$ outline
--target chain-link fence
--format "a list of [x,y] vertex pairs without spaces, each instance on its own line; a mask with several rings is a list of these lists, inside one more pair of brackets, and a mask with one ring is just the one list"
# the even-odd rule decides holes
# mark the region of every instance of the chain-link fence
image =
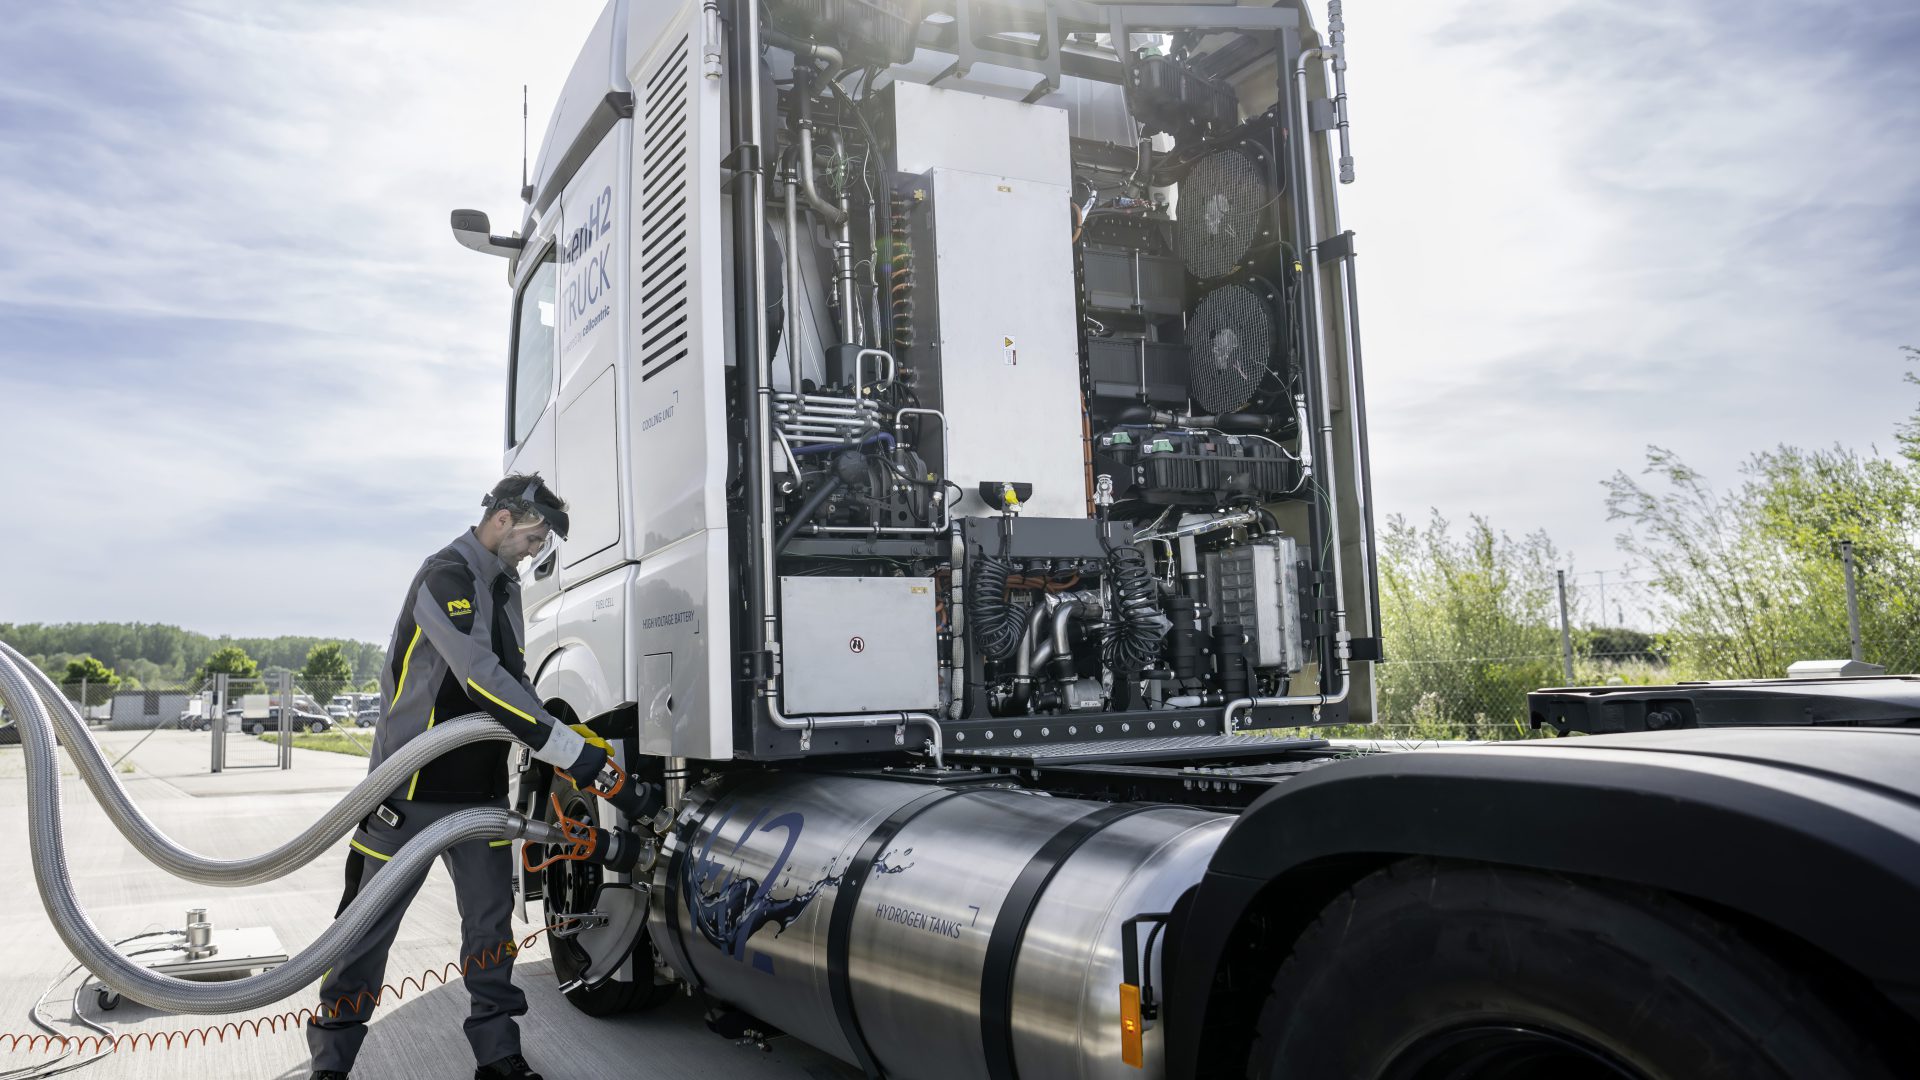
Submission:
[[[139,684],[82,679],[58,684],[62,693],[95,732],[199,733],[208,737],[208,759],[211,770],[250,767],[291,767],[294,755],[281,752],[283,707],[287,747],[368,756],[380,714],[378,693],[359,691],[357,685],[343,680],[303,681],[291,673],[271,672],[257,678],[219,675],[185,682]],[[113,752],[122,759],[134,753],[116,742]],[[12,741],[0,734],[0,743]],[[134,747],[147,743],[144,736]]]
[[[1567,674],[1567,653],[1535,653],[1497,657],[1393,657],[1374,667],[1376,723],[1318,730],[1342,736],[1388,740],[1506,740],[1552,736],[1554,730],[1532,730],[1526,714],[1526,693],[1556,686],[1644,686],[1720,678],[1754,678],[1740,671],[1703,671],[1681,668],[1650,641],[1644,649],[1600,651],[1574,643],[1571,679]],[[1881,641],[1869,638],[1860,642],[1863,661],[1884,667],[1886,675],[1920,675],[1920,638]],[[1792,659],[1848,659],[1844,649],[1835,655],[1793,655]],[[1765,678],[1786,678],[1788,658]],[[1573,642],[1591,642],[1592,632],[1571,631]]]

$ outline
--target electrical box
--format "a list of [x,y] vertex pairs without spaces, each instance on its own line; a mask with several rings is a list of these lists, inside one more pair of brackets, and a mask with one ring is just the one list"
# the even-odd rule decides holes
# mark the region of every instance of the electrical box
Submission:
[[828,714],[936,709],[940,705],[934,584],[929,578],[803,576],[781,578],[783,709],[790,714]]
[[1209,602],[1216,626],[1236,622],[1249,637],[1249,652],[1258,670],[1298,671],[1305,665],[1300,625],[1295,542],[1288,536],[1273,536],[1208,555]]

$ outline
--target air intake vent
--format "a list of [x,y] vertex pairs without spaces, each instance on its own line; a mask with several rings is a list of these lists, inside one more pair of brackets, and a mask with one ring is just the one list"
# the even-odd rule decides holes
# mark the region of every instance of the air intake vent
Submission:
[[689,354],[691,332],[688,196],[692,136],[689,39],[682,38],[648,76],[640,95],[637,170],[639,177],[639,234],[634,275],[638,283],[638,358],[643,382]]

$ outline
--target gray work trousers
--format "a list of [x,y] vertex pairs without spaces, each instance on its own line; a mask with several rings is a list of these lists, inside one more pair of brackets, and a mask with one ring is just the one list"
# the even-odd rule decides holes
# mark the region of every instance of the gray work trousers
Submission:
[[[515,938],[512,923],[512,842],[475,840],[450,847],[441,857],[454,883],[462,927],[460,956],[435,961],[465,960],[469,969],[464,979],[472,1006],[463,1028],[479,1065],[521,1052],[516,1018],[528,1011],[525,996],[511,981]],[[313,1071],[334,1070],[348,1073],[367,1034],[366,1022],[386,978],[387,957],[407,907],[418,890],[418,884],[380,917],[369,932],[323,977],[320,986],[321,1012],[306,1026]],[[492,803],[411,802],[394,799],[389,804],[403,816],[397,829],[371,814],[353,834],[341,911],[402,845],[431,824],[451,814],[477,806],[505,807],[505,799]]]

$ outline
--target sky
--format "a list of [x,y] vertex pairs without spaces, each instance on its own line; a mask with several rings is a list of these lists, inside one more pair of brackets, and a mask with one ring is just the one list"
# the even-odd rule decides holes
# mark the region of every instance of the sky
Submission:
[[[297,5],[160,1],[23,6],[0,25],[0,464],[14,515],[0,621],[140,620],[230,634],[313,633],[384,641],[413,569],[470,521],[499,469],[509,295],[502,261],[458,248],[445,224],[452,207],[486,209],[503,232],[519,219],[521,84],[530,86],[533,150],[597,1]],[[1378,513],[1482,515],[1512,534],[1547,530],[1577,572],[1623,571],[1599,483],[1657,443],[1729,487],[1747,454],[1781,443],[1886,448],[1920,392],[1902,384],[1901,345],[1920,341],[1920,6],[1908,0],[1356,0],[1347,5],[1356,184],[1341,191],[1344,222],[1357,233]]]

